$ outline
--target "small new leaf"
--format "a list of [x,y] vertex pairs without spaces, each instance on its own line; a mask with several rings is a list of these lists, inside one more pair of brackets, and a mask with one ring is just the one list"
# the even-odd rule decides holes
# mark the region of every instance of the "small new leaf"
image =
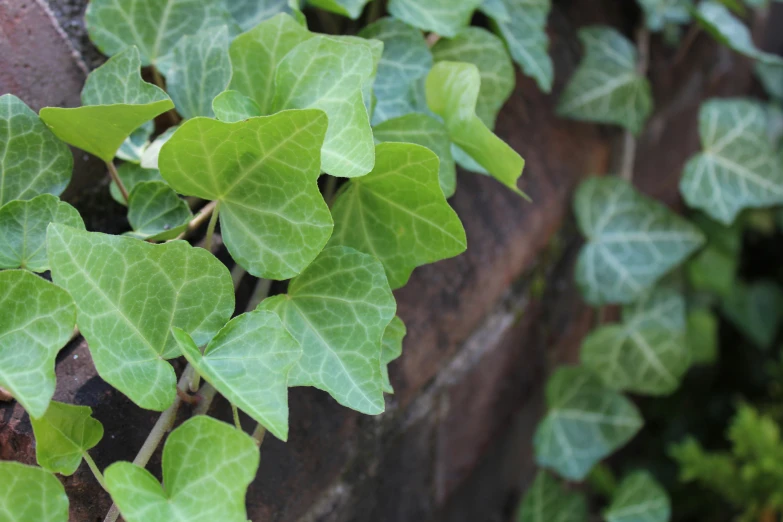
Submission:
[[582,493],[569,491],[554,477],[546,471],[539,471],[535,479],[525,495],[520,507],[516,522],[588,522],[588,512],[586,499]]
[[25,465],[12,461],[0,461],[0,483],[4,485],[0,490],[0,512],[3,516],[3,522],[26,522],[37,521],[58,522],[69,522],[69,502],[63,486],[55,476],[41,468]]
[[84,453],[98,444],[102,438],[104,432],[102,424],[92,417],[92,409],[85,406],[78,406],[52,401],[42,418],[31,420],[36,442],[36,459],[41,466],[49,471],[68,476],[73,474],[81,463]]
[[425,31],[429,31],[448,38],[455,37],[458,31],[469,24],[474,11],[481,5],[483,0],[390,0],[388,6],[389,13],[396,18],[408,24]]
[[383,335],[382,341],[381,364],[381,370],[383,382],[383,391],[386,393],[394,393],[389,377],[388,370],[388,364],[400,357],[402,353],[402,344],[407,332],[404,322],[396,315],[386,328]]
[[257,103],[248,97],[238,91],[232,90],[227,90],[218,95],[212,102],[212,106],[216,119],[229,123],[233,123],[255,117],[262,116],[261,110]]
[[127,234],[140,239],[154,241],[163,241],[176,238],[186,227],[192,216],[190,209],[185,201],[179,197],[171,187],[162,181],[148,181],[136,184],[130,193],[128,204],[128,220],[133,230]]
[[605,522],[669,522],[671,515],[671,503],[665,490],[654,478],[651,474],[645,471],[637,471],[624,478],[615,492],[610,505],[604,512]]

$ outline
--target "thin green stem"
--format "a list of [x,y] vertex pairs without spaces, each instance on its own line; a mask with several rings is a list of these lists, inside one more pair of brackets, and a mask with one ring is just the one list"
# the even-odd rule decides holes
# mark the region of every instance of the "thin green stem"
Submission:
[[219,214],[220,205],[220,201],[218,201],[212,213],[208,226],[206,234],[205,246],[206,250],[211,251],[212,241],[218,218]]
[[216,389],[212,385],[205,381],[198,394],[200,400],[193,411],[193,415],[205,415],[208,411],[217,393]]
[[231,404],[232,411],[234,423],[237,429],[241,431],[242,431],[241,421],[240,421],[238,408],[232,403]]
[[[637,140],[633,133],[626,130],[624,135],[620,171],[620,177],[625,180],[631,183],[633,178],[637,146]],[[643,23],[636,31],[636,41],[638,54],[637,73],[643,77],[647,75],[649,64],[649,51],[650,35],[649,31]]]
[[265,437],[266,432],[266,428],[259,423],[254,430],[252,437],[256,442],[257,446],[261,446]]
[[118,172],[115,166],[112,161],[108,161],[106,164],[112,179],[118,188],[125,202],[128,203],[129,198],[129,194],[127,190],[119,176]]
[[107,490],[105,483],[104,477],[94,461],[91,457],[87,451],[85,451],[82,456],[87,463],[89,467],[96,479],[104,490]]

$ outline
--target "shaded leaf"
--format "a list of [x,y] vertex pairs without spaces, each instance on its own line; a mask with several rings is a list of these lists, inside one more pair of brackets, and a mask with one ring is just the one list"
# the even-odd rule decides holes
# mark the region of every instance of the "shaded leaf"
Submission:
[[714,313],[710,310],[705,308],[697,308],[689,311],[687,318],[687,340],[693,364],[712,364],[717,360],[718,354],[718,320]]
[[38,419],[31,418],[36,444],[36,459],[42,467],[52,472],[71,476],[77,469],[81,463],[84,453],[96,446],[103,436],[104,430],[102,424],[92,417],[92,409],[85,406],[78,406],[52,401],[43,416]]
[[[141,168],[158,170],[158,159],[161,148],[173,135],[180,126],[172,126],[165,131],[154,140],[145,150],[141,159]],[[118,168],[121,170],[123,165]],[[126,184],[126,188],[130,189]]]
[[276,312],[285,326],[303,348],[303,356],[289,373],[289,386],[313,386],[329,393],[340,404],[366,414],[374,415],[384,412],[383,381],[381,370],[383,333],[395,314],[396,304],[381,264],[375,258],[346,247],[332,247],[324,250],[315,261],[290,283],[287,294],[265,299],[258,308]]
[[[163,180],[157,168],[146,168],[139,164],[127,162],[120,165],[117,169],[118,175],[129,194],[132,192],[136,185],[143,182],[158,181],[162,182]],[[110,185],[110,194],[115,201],[124,206],[128,205],[116,184],[112,181]],[[158,164],[156,159],[155,164]]]
[[485,15],[498,21],[502,21],[506,22],[511,20],[511,15],[505,3],[505,0],[483,0],[483,3],[478,7]]
[[483,0],[390,0],[388,4],[388,10],[390,14],[408,24],[425,31],[429,31],[445,37],[454,37],[460,29],[468,25],[475,10],[481,5]]
[[645,471],[636,471],[625,477],[614,494],[610,505],[604,512],[604,517],[607,522],[669,522],[671,515],[671,503],[666,491],[655,479],[651,474]]
[[138,164],[141,160],[142,155],[149,144],[150,138],[155,128],[154,121],[147,121],[131,133],[122,144],[116,153],[116,157],[122,160]]
[[546,471],[539,471],[535,479],[525,495],[516,518],[517,522],[588,522],[588,512],[586,500],[583,493],[568,491],[559,481]]
[[386,393],[395,393],[389,378],[388,369],[389,364],[401,356],[403,340],[407,333],[406,327],[403,321],[397,316],[395,316],[384,331],[382,339],[381,362],[381,371],[383,382],[383,391]]
[[637,0],[643,10],[645,15],[646,25],[649,30],[656,32],[664,30],[667,25],[674,24],[680,25],[689,23],[691,20],[691,16],[690,12],[693,7],[693,0]]
[[772,347],[783,312],[783,292],[777,284],[768,280],[761,280],[748,284],[738,282],[733,286],[732,291],[723,302],[722,310],[725,316],[733,323],[735,327],[760,349],[766,350]]
[[0,308],[3,312],[0,316],[0,385],[8,390],[22,405],[32,418],[38,418],[45,413],[55,390],[55,376],[54,369],[56,355],[69,340],[73,332],[76,316],[73,300],[63,289],[29,272],[20,270],[0,271]]
[[25,465],[12,461],[0,461],[0,482],[3,486],[0,490],[0,511],[4,516],[3,522],[28,522],[32,521],[63,522],[69,522],[69,501],[62,484],[55,476],[40,468]]
[[239,92],[233,90],[229,90],[223,92],[214,99],[212,103],[213,110],[217,119],[229,123],[233,123],[262,115],[260,108],[256,102]]
[[64,287],[73,297],[78,311],[78,325],[88,344],[96,368],[101,377],[143,408],[162,411],[173,402],[176,392],[176,378],[173,367],[165,360],[179,356],[180,352],[170,330],[174,326],[185,329],[200,346],[209,341],[229,319],[234,310],[233,286],[228,269],[206,250],[178,241],[155,245],[131,238],[77,230],[66,226],[54,224],[49,227],[47,240],[53,280]]
[[128,212],[128,220],[133,230],[129,235],[141,239],[153,241],[163,241],[176,238],[185,229],[192,216],[190,209],[185,201],[179,197],[175,191],[165,183],[161,181],[149,181],[136,184],[129,195]]
[[783,100],[783,66],[775,63],[766,63],[760,61],[755,64],[755,71],[756,75],[764,87],[769,96],[778,100]]
[[290,0],[225,0],[228,8],[232,16],[243,32],[248,31],[262,22],[272,18],[281,13],[291,13]]
[[308,0],[308,3],[316,7],[349,17],[354,20],[358,19],[362,12],[364,7],[370,0]]

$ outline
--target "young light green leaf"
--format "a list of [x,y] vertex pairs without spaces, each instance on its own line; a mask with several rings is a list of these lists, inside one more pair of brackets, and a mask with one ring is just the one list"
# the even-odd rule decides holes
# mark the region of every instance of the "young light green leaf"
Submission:
[[287,294],[265,299],[258,308],[276,312],[285,326],[303,348],[303,356],[289,373],[289,386],[314,386],[327,392],[342,405],[366,414],[374,415],[384,412],[383,381],[381,370],[383,333],[395,314],[396,304],[381,263],[373,257],[346,247],[332,247],[324,250],[315,261],[290,283]]
[[78,406],[52,401],[44,415],[38,419],[31,419],[36,445],[36,459],[41,466],[49,471],[69,476],[75,472],[81,463],[84,453],[96,446],[103,436],[104,431],[101,423],[92,417],[92,409],[85,406]]
[[175,329],[174,334],[184,355],[197,371],[224,396],[281,440],[286,441],[288,434],[288,373],[302,355],[302,349],[297,341],[288,332],[276,314],[264,311],[253,311],[241,315],[233,319],[219,332],[202,353],[190,337],[183,330]]
[[557,111],[559,115],[572,119],[620,125],[637,135],[641,132],[647,119],[652,112],[653,104],[649,81],[637,72],[637,52],[633,44],[616,30],[602,26],[585,27],[578,32],[585,49],[584,58],[566,87],[558,103]]
[[[127,162],[120,165],[117,169],[118,175],[130,194],[138,183],[154,181],[164,182],[159,172],[156,168],[145,168],[139,164]],[[110,194],[115,201],[124,206],[129,203],[125,200],[116,184],[112,181],[110,185]]]
[[623,479],[613,497],[610,505],[604,512],[604,519],[608,522],[669,522],[671,515],[671,503],[666,491],[648,471],[636,471]]
[[452,155],[450,138],[444,125],[439,121],[425,114],[417,113],[413,113],[388,120],[373,128],[374,137],[377,142],[393,142],[412,143],[426,147],[438,155],[439,163],[439,181],[441,189],[447,198],[451,197],[456,189],[456,166]]
[[138,49],[131,47],[113,57],[89,75],[82,93],[83,106],[76,108],[45,107],[40,112],[40,117],[59,138],[72,145],[93,154],[106,162],[112,161],[120,146],[142,124],[171,109],[174,105],[164,91],[143,81],[140,74],[140,63]]
[[233,284],[227,268],[206,250],[178,241],[156,245],[131,238],[77,230],[63,225],[51,224],[47,240],[53,280],[64,287],[73,296],[78,312],[78,325],[88,344],[95,366],[102,378],[143,408],[161,411],[170,405],[176,395],[176,378],[174,370],[166,360],[181,355],[170,329],[175,326],[186,330],[199,345],[206,344],[229,319],[234,310]]
[[676,390],[690,365],[691,359],[686,338],[685,302],[681,295],[669,289],[660,289],[652,292],[633,305],[623,310],[623,324],[603,326],[590,333],[581,346],[581,363],[602,380],[605,386],[612,389],[648,395],[668,395]]
[[517,187],[517,181],[524,167],[524,161],[515,151],[489,130],[475,112],[481,83],[479,70],[472,64],[452,62],[438,62],[433,67],[426,80],[426,98],[430,109],[443,118],[449,134],[453,142],[460,147],[499,181],[515,192],[523,194]]
[[767,137],[767,118],[763,107],[753,101],[737,99],[712,99],[701,105],[699,124],[703,152],[693,157],[686,165],[680,184],[680,191],[689,206],[700,209],[716,220],[727,225],[732,223],[740,211],[746,208],[765,207],[783,203],[783,168]]
[[[141,159],[141,168],[158,170],[158,159],[161,148],[173,135],[180,126],[172,126],[165,131],[154,140],[145,150]],[[126,183],[126,189],[130,190]],[[118,169],[122,169],[121,165]]]
[[142,65],[154,65],[166,75],[165,63],[177,43],[184,35],[196,33],[202,29],[231,23],[231,15],[225,5],[236,1],[226,2],[222,0],[91,0],[85,14],[85,20],[91,41],[106,55],[113,56],[134,45],[139,48]]
[[578,224],[587,241],[580,254],[576,269],[576,280],[586,301],[596,305],[610,303],[629,303],[635,301],[649,289],[664,275],[683,261],[703,244],[704,236],[697,228],[661,204],[642,195],[626,182],[616,177],[590,178],[577,188],[574,204]]
[[327,114],[329,123],[322,151],[321,169],[331,175],[341,177],[358,177],[370,172],[374,164],[374,143],[367,110],[364,103],[363,90],[375,73],[375,62],[372,51],[366,46],[350,41],[322,36],[316,36],[303,42],[286,55],[277,68],[275,106],[277,110],[314,108],[323,110]]
[[63,486],[55,476],[41,468],[24,465],[13,461],[0,461],[0,483],[4,485],[0,490],[0,512],[3,516],[3,522],[26,522],[37,521],[58,522],[69,522],[69,502]]
[[307,0],[310,5],[342,15],[346,16],[354,20],[358,19],[362,12],[364,7],[370,0]]
[[511,16],[508,8],[506,5],[505,0],[483,0],[483,2],[478,8],[487,16],[497,21],[502,21],[507,22],[511,20]]
[[680,25],[689,23],[691,20],[691,16],[690,12],[693,7],[693,0],[637,0],[644,12],[647,28],[651,31],[658,32],[664,30],[667,25],[673,24]]
[[382,143],[376,147],[376,167],[366,176],[350,180],[346,188],[341,191],[331,208],[335,226],[329,246],[347,246],[372,255],[383,263],[390,286],[394,289],[404,286],[416,267],[458,255],[466,250],[467,242],[460,219],[446,201],[438,181],[438,158],[433,152],[419,145],[400,143]]
[[281,13],[291,13],[290,0],[227,0],[226,4],[233,18],[243,32],[249,31],[260,23],[272,18]]
[[517,522],[588,522],[588,517],[587,503],[583,493],[569,491],[554,477],[546,471],[539,471],[535,479],[525,495],[516,518]]
[[256,102],[238,91],[232,90],[227,90],[218,95],[212,102],[212,107],[217,119],[229,123],[233,123],[262,115],[261,109]]
[[25,103],[15,96],[8,94],[0,96],[0,165],[0,207],[13,200],[28,200],[42,194],[60,195],[70,181],[73,164],[72,154],[66,145],[57,138]]
[[33,419],[39,417],[45,413],[55,389],[55,377],[54,368],[56,355],[71,337],[76,320],[76,312],[73,301],[65,290],[29,272],[21,270],[10,270],[0,272],[0,327],[0,385],[8,390],[22,405]]
[[315,258],[329,239],[333,226],[332,218],[317,185],[323,140],[327,125],[326,114],[317,110],[293,110],[230,124],[204,118],[197,118],[184,123],[162,150],[159,161],[162,175],[176,191],[182,194],[220,202],[219,213],[223,239],[233,258],[250,273],[259,277],[282,280],[295,276]]
[[381,62],[378,67],[374,90],[377,100],[372,118],[374,126],[390,119],[402,116],[414,111],[411,96],[411,90],[416,80],[426,76],[433,63],[432,55],[421,32],[408,24],[393,18],[384,18],[364,28],[359,34],[361,37],[379,40],[384,44]]
[[232,42],[229,50],[232,69],[232,75],[229,88],[245,95],[257,103],[263,115],[275,113],[274,105],[275,85],[275,71],[285,56],[299,44],[315,36],[286,14],[280,14],[267,21],[261,23],[247,32],[240,35]]
[[146,469],[127,462],[118,462],[106,468],[105,477],[107,489],[127,522],[247,522],[245,496],[248,486],[255,477],[261,456],[253,439],[234,427],[203,415],[199,415],[187,421],[169,435],[163,450],[163,485]]
[[554,74],[552,61],[548,54],[549,41],[546,31],[546,24],[548,15],[551,9],[551,0],[505,0],[510,17],[506,21],[496,16],[492,16],[497,26],[497,30],[505,41],[512,57],[522,68],[525,73],[535,79],[540,89],[547,93],[551,91]]
[[137,183],[129,195],[128,210],[128,220],[133,230],[127,234],[140,239],[152,241],[163,241],[176,238],[186,227],[192,216],[190,209],[185,201],[179,197],[175,191],[164,182],[160,181],[150,181]]
[[116,157],[124,161],[139,164],[145,150],[150,144],[149,140],[155,128],[154,121],[147,121],[131,133],[117,150]]
[[547,404],[550,410],[537,428],[534,438],[534,447],[537,464],[545,468],[552,469],[565,478],[578,481],[583,480],[595,464],[629,441],[641,428],[643,421],[636,407],[620,393],[605,388],[597,377],[587,370],[577,367],[560,367],[549,379],[546,390]]
[[37,272],[49,271],[49,263],[45,247],[47,227],[49,223],[61,223],[76,228],[85,229],[84,223],[77,210],[70,205],[49,194],[44,194],[27,201],[14,200],[0,208],[0,268],[21,268]]
[[388,371],[388,364],[400,357],[402,353],[402,346],[403,340],[407,333],[407,329],[403,321],[396,315],[386,328],[382,338],[381,363],[381,371],[383,383],[383,392],[393,394],[394,390],[390,381]]
[[429,31],[445,37],[455,37],[458,31],[469,24],[474,11],[482,4],[483,0],[390,0],[388,6],[389,13],[396,18],[408,24],[425,31]]
[[213,117],[212,100],[228,87],[232,74],[229,52],[230,37],[226,26],[206,28],[198,33],[182,37],[174,48],[172,65],[166,79],[166,87],[179,113],[186,119],[198,116]]
[[447,61],[471,63],[477,67],[480,77],[480,88],[475,111],[478,116],[490,130],[494,128],[497,115],[500,109],[506,102],[513,91],[515,84],[515,76],[514,67],[503,43],[499,38],[486,30],[478,27],[469,27],[461,30],[453,39],[441,39],[432,47],[432,52],[435,62]]
[[772,346],[783,315],[783,292],[777,284],[769,280],[761,280],[748,284],[739,282],[735,284],[732,291],[723,302],[722,310],[725,316],[753,343],[762,350],[769,350]]
[[691,356],[692,364],[712,364],[717,360],[718,354],[718,320],[714,313],[710,310],[705,308],[697,308],[689,311],[687,319],[687,340]]

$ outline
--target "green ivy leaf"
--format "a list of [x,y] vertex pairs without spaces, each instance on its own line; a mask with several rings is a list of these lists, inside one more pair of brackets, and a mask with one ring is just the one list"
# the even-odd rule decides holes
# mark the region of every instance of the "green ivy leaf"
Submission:
[[160,180],[137,183],[129,195],[128,210],[128,220],[133,230],[129,235],[140,239],[152,241],[163,241],[176,238],[187,226],[192,217],[190,209],[185,201],[179,197],[175,191],[165,183]]
[[646,25],[649,30],[655,32],[663,31],[667,25],[674,24],[679,25],[688,24],[691,20],[691,11],[693,8],[693,4],[692,0],[637,0],[643,10],[645,15]]
[[475,112],[481,83],[479,70],[472,64],[452,62],[438,62],[433,67],[426,80],[426,92],[427,102],[431,110],[444,119],[446,127],[453,142],[460,147],[499,181],[518,194],[523,194],[517,187],[517,181],[524,167],[524,161],[515,151],[489,130]]
[[581,353],[582,364],[600,378],[608,388],[647,395],[668,395],[678,388],[683,376],[690,366],[691,358],[686,336],[685,302],[681,295],[671,289],[659,289],[650,293],[632,306],[624,307],[622,324],[603,326],[590,333],[582,344]]
[[260,23],[272,18],[281,13],[291,13],[291,9],[289,0],[231,0],[226,2],[226,4],[232,16],[243,32],[249,31]]
[[535,479],[525,495],[516,518],[517,522],[588,522],[588,512],[586,500],[583,493],[567,491],[558,480],[546,471],[539,471]]
[[233,258],[250,273],[259,277],[283,280],[296,275],[316,257],[329,239],[333,226],[332,218],[317,185],[323,138],[327,125],[326,114],[317,110],[295,110],[230,124],[198,117],[185,123],[162,149],[159,162],[162,175],[178,193],[219,201],[221,230],[224,241]]
[[731,293],[724,299],[722,309],[725,316],[754,344],[760,349],[767,350],[771,348],[774,342],[783,311],[783,292],[779,286],[770,280],[761,280],[748,284],[739,282],[734,285]]
[[403,340],[407,333],[406,327],[403,321],[397,316],[395,316],[384,331],[382,339],[381,362],[381,371],[383,383],[383,392],[393,394],[394,390],[390,381],[388,371],[388,365],[402,355],[402,346]]
[[65,224],[76,228],[85,229],[84,223],[77,210],[67,203],[61,201],[55,196],[44,194],[27,201],[14,200],[0,208],[0,268],[21,268],[37,272],[49,271],[49,263],[45,246],[47,225],[52,222]]
[[783,67],[779,64],[775,64],[760,62],[755,63],[755,71],[756,75],[764,87],[769,96],[779,101],[783,99]]
[[179,241],[155,245],[131,238],[77,230],[53,223],[49,228],[47,241],[53,280],[64,287],[73,297],[78,311],[78,325],[88,344],[95,366],[102,378],[143,408],[162,411],[173,402],[176,390],[176,378],[174,370],[166,360],[181,355],[170,329],[175,326],[186,330],[199,345],[206,344],[229,319],[234,310],[233,286],[228,269],[206,250]]
[[76,320],[76,313],[72,299],[63,289],[27,271],[19,270],[0,271],[0,308],[3,312],[0,316],[0,385],[7,389],[22,405],[32,418],[41,417],[46,411],[55,389],[55,359],[58,352],[70,340]]
[[700,209],[719,222],[730,225],[742,209],[765,207],[783,203],[783,169],[767,137],[767,116],[762,106],[749,100],[739,100],[712,99],[701,105],[699,125],[703,151],[687,162],[680,184],[680,191],[689,206]]
[[643,421],[636,407],[620,393],[605,388],[597,377],[585,369],[577,367],[560,367],[549,379],[546,389],[547,404],[550,410],[537,428],[534,438],[534,447],[537,463],[541,466],[555,471],[565,478],[578,481],[583,480],[595,464],[629,441],[643,425]]
[[603,514],[606,522],[669,522],[671,515],[671,503],[665,489],[661,486],[649,472],[643,471],[636,471],[625,477],[614,494],[610,505]]
[[213,110],[217,119],[229,123],[233,123],[262,115],[260,108],[256,102],[239,92],[234,90],[228,90],[223,92],[214,99],[212,103]]
[[113,56],[122,52],[129,46],[135,46],[139,49],[142,65],[154,65],[166,75],[165,64],[178,41],[187,34],[195,34],[202,29],[231,23],[231,15],[225,6],[236,1],[210,0],[91,0],[85,14],[85,20],[91,41],[106,55]]
[[512,57],[521,67],[525,74],[535,79],[540,89],[545,92],[550,93],[554,77],[553,63],[548,53],[549,41],[546,31],[546,24],[548,15],[551,9],[551,0],[506,0],[509,18],[505,20],[495,15],[491,15],[495,21],[498,31],[505,41]]
[[38,419],[31,419],[36,445],[36,457],[39,465],[51,472],[70,476],[75,472],[81,463],[84,453],[96,446],[103,436],[104,432],[102,424],[92,417],[92,409],[85,406],[78,406],[52,401],[44,415]]
[[395,314],[396,304],[381,263],[371,256],[346,247],[332,247],[324,250],[315,261],[290,283],[288,293],[264,300],[258,308],[276,312],[285,326],[303,348],[303,356],[289,374],[289,386],[313,386],[327,392],[341,404],[365,414],[375,415],[384,412],[383,381],[381,370],[383,333]]
[[288,373],[302,355],[302,348],[285,328],[276,314],[264,311],[255,311],[243,314],[233,319],[219,332],[202,353],[186,332],[176,329],[174,334],[184,355],[197,371],[224,396],[281,440],[286,441],[288,434]]
[[364,103],[363,90],[375,73],[375,62],[372,51],[366,46],[350,41],[322,36],[316,36],[303,42],[286,55],[277,68],[275,105],[277,110],[314,108],[323,110],[328,116],[329,124],[322,150],[321,170],[331,175],[341,177],[358,177],[370,172],[374,164],[374,143],[367,110]]
[[402,143],[384,143],[377,146],[375,169],[366,176],[351,180],[336,198],[332,208],[335,227],[329,246],[347,246],[372,255],[383,263],[392,290],[404,286],[416,267],[458,255],[467,249],[467,241],[460,219],[446,201],[438,181],[438,157],[431,151],[418,145]]
[[718,354],[718,320],[714,313],[710,310],[705,308],[697,308],[689,311],[687,319],[687,340],[691,356],[692,364],[712,364],[717,360]]
[[233,72],[229,88],[238,91],[256,102],[263,114],[270,114],[274,113],[275,72],[279,64],[287,54],[299,44],[315,36],[286,14],[280,14],[258,25],[249,31],[238,36],[231,44],[229,52]]
[[638,58],[635,46],[616,30],[602,26],[594,26],[579,30],[579,37],[585,48],[584,58],[566,87],[559,101],[557,109],[558,114],[566,118],[619,125],[638,135],[652,111],[653,103],[649,81],[636,71]]
[[0,207],[12,200],[28,200],[42,194],[60,195],[70,181],[73,164],[73,157],[68,147],[57,138],[25,103],[15,96],[8,94],[0,96],[0,165]]
[[316,7],[342,15],[346,16],[354,20],[358,19],[362,12],[365,5],[371,0],[308,0],[308,3]]
[[3,486],[0,490],[0,511],[4,516],[3,522],[24,522],[37,521],[58,522],[69,522],[69,502],[63,486],[55,476],[41,468],[28,466],[12,461],[0,461],[0,482]]
[[439,163],[439,181],[441,189],[446,198],[452,197],[456,189],[456,167],[451,150],[451,142],[445,126],[439,121],[427,115],[418,113],[413,113],[388,120],[373,128],[374,137],[377,142],[393,142],[412,143],[426,147],[438,155]]
[[[161,148],[173,135],[180,126],[172,126],[165,131],[154,140],[145,150],[141,159],[141,168],[158,170],[158,159]],[[130,189],[126,183],[126,187],[129,191]],[[121,165],[118,169],[122,169]]]
[[427,75],[433,63],[432,55],[421,32],[408,24],[393,18],[384,18],[362,29],[359,35],[364,38],[379,40],[384,44],[382,59],[378,67],[374,90],[377,100],[373,114],[372,121],[375,126],[385,121],[405,115],[414,111],[410,93],[415,81]]
[[134,47],[130,47],[112,58],[89,75],[82,92],[83,107],[67,108],[45,107],[40,112],[40,117],[59,138],[72,145],[93,154],[106,162],[112,161],[120,146],[142,124],[175,107],[164,91],[143,81],[140,74],[140,64],[138,50]]
[[502,21],[507,22],[511,20],[511,16],[508,8],[506,5],[505,0],[483,0],[483,3],[478,7],[485,15],[498,21]]
[[[118,175],[130,194],[138,183],[156,181],[163,182],[163,179],[157,169],[145,168],[139,164],[127,162],[120,165],[117,169]],[[116,184],[112,181],[110,185],[110,194],[115,201],[124,206],[128,205]]]
[[198,116],[213,117],[212,102],[214,98],[228,87],[232,74],[229,52],[230,37],[226,25],[206,29],[198,33],[182,37],[173,50],[173,62],[166,79],[166,87],[179,113],[186,119]]
[[483,0],[390,0],[388,6],[389,13],[396,18],[408,24],[425,31],[429,31],[445,37],[455,37],[458,31],[469,24],[474,11],[482,4]]
[[169,435],[163,450],[163,485],[146,469],[127,462],[117,462],[106,469],[105,476],[107,488],[126,522],[213,522],[218,519],[224,522],[247,522],[245,496],[248,486],[255,477],[260,457],[258,450],[252,438],[231,426],[201,414],[187,421]]
[[576,280],[586,301],[595,305],[610,303],[630,303],[637,299],[649,289],[664,275],[683,261],[703,244],[704,236],[696,227],[661,204],[640,194],[625,181],[615,177],[587,179],[578,187],[575,197],[574,206],[578,224],[587,241],[580,254],[576,269]]
[[154,121],[147,121],[131,133],[117,150],[116,157],[124,161],[139,164],[145,150],[149,145],[151,136],[155,129]]

